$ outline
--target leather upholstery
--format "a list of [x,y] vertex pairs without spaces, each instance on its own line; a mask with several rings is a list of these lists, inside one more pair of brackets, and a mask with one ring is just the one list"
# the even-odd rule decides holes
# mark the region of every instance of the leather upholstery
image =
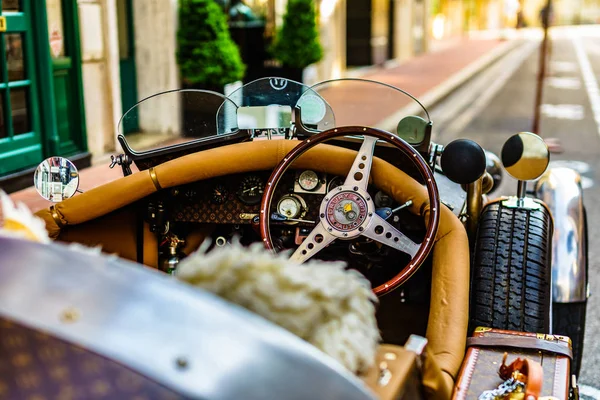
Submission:
[[[440,223],[433,252],[433,263],[430,313],[426,335],[429,341],[429,350],[442,372],[442,382],[429,382],[450,393],[465,353],[465,342],[467,334],[469,286],[469,250],[466,232],[461,223],[450,210],[442,206]],[[286,140],[272,141],[258,141],[235,144],[188,155],[162,164],[153,169],[161,187],[165,188],[220,176],[244,172],[273,169],[278,163],[298,142]],[[42,210],[36,214],[44,219],[51,237],[73,241],[81,241],[90,233],[89,229],[80,230],[76,225],[99,218],[124,207],[156,191],[156,187],[150,176],[150,171],[145,170],[93,189],[57,204],[55,208],[64,226],[64,236],[49,210]],[[373,163],[371,178],[374,184],[402,203],[412,199],[411,212],[426,217],[429,209],[427,192],[423,186],[403,172],[385,161],[376,158]],[[293,168],[308,168],[322,172],[345,176],[357,152],[332,145],[317,145],[294,163]],[[106,252],[118,252],[109,225],[93,235],[103,243]],[[100,222],[98,229],[103,228]]]

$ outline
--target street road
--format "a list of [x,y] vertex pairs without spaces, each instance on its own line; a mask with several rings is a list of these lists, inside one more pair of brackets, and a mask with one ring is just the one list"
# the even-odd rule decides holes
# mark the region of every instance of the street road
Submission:
[[[598,85],[600,78],[600,26],[552,28],[552,48],[547,78],[544,87],[540,134],[546,138],[559,138],[565,151],[560,154],[552,154],[551,160],[570,160],[583,161],[578,166],[584,178],[585,193],[583,198],[587,209],[589,225],[589,272],[592,295],[588,303],[583,362],[580,381],[584,398],[600,398],[600,300],[600,187],[598,183],[600,167],[600,91]],[[442,103],[432,111],[436,141],[444,144],[458,137],[472,138],[487,149],[499,154],[505,140],[513,134],[532,129],[534,107],[536,75],[538,70],[540,36],[525,39],[522,44],[456,94]],[[516,193],[516,181],[506,178],[498,194],[512,195]],[[457,102],[467,106],[461,110],[455,110]]]

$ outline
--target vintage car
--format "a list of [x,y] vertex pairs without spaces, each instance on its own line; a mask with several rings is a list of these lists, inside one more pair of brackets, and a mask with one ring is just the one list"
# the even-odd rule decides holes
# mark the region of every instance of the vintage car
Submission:
[[[277,399],[458,398],[577,397],[576,376],[580,368],[587,296],[587,230],[579,175],[566,168],[548,168],[549,151],[541,137],[523,131],[507,139],[500,158],[505,170],[518,181],[514,196],[491,198],[503,175],[500,159],[467,138],[442,145],[431,142],[433,124],[425,107],[403,90],[370,80],[342,79],[307,86],[280,77],[253,81],[226,96],[201,89],[164,92],[141,101],[121,118],[120,133],[139,127],[140,135],[118,136],[124,152],[114,158],[111,167],[122,166],[124,177],[78,195],[68,181],[49,182],[53,174],[35,177],[43,195],[63,200],[38,213],[51,239],[62,243],[38,244],[0,237],[0,332],[24,339],[23,352],[59,352],[64,360],[55,364],[38,355],[30,372],[42,371],[40,382],[22,377],[29,370],[10,367],[11,346],[0,347],[0,398],[20,399],[36,393],[56,397],[66,386],[80,393],[71,398],[128,398]],[[320,336],[321,348],[298,332],[328,313],[333,320],[348,312],[349,317]],[[339,262],[364,276],[375,296],[361,294],[355,275],[326,274],[328,264]],[[258,273],[278,275],[302,267],[296,278],[277,285],[278,278],[258,278]],[[245,271],[215,284],[220,267]],[[334,340],[341,330],[363,334],[364,340]],[[289,311],[301,303],[314,312],[306,319]],[[100,248],[103,254],[68,247],[68,243]],[[85,362],[95,365],[98,376],[84,376]],[[370,332],[371,320],[381,336],[381,345]],[[193,258],[199,267],[192,273],[184,264]],[[294,301],[281,299],[294,290]],[[82,179],[71,172],[66,179]],[[265,265],[279,265],[265,273]]]

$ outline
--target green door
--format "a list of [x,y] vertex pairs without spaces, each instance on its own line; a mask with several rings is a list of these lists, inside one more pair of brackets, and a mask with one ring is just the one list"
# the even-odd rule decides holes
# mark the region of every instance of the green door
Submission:
[[0,53],[0,176],[34,166],[43,159],[43,152],[41,142],[36,82],[33,39],[31,17],[32,10],[30,0],[0,0],[2,15],[5,19],[6,32],[0,33],[0,42],[4,49]]
[[[134,34],[133,25],[133,9],[132,0],[119,0],[117,4],[119,42],[120,62],[121,98],[122,96],[122,110],[123,114],[138,102],[137,94],[137,81],[135,59]],[[137,122],[134,124],[128,124],[126,133],[137,132],[139,129],[137,117],[130,120]],[[137,114],[137,108],[131,112]]]
[[49,155],[71,156],[80,153],[86,149],[84,113],[81,86],[81,58],[80,60],[77,2],[70,0],[45,0],[47,11],[48,36],[50,48],[54,111],[56,118],[55,130],[52,134],[49,145]]

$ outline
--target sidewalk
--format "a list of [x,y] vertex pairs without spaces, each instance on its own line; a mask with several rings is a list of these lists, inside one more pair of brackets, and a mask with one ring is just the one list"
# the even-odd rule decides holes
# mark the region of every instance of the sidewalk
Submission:
[[[438,50],[414,58],[400,64],[377,69],[368,67],[360,77],[385,83],[402,88],[416,97],[427,107],[431,107],[441,100],[454,89],[464,83],[471,77],[505,54],[517,44],[518,38],[505,39],[485,38],[468,38],[457,40],[455,44],[443,46]],[[85,191],[122,177],[121,167],[117,166],[113,169],[108,168],[110,161],[108,157],[103,157],[106,161],[80,171],[80,190]],[[13,200],[23,202],[34,212],[47,207],[53,204],[40,197],[34,186],[11,194]],[[406,115],[418,113],[414,107],[415,103],[406,98],[406,104],[396,104],[381,108],[373,116],[374,124],[398,113],[398,106],[405,108],[400,111]],[[364,92],[349,94],[344,92],[336,93],[336,97],[345,98],[356,97],[363,101],[368,101],[370,94]],[[131,169],[134,173],[138,170],[133,164]],[[113,154],[119,154],[118,150]]]

